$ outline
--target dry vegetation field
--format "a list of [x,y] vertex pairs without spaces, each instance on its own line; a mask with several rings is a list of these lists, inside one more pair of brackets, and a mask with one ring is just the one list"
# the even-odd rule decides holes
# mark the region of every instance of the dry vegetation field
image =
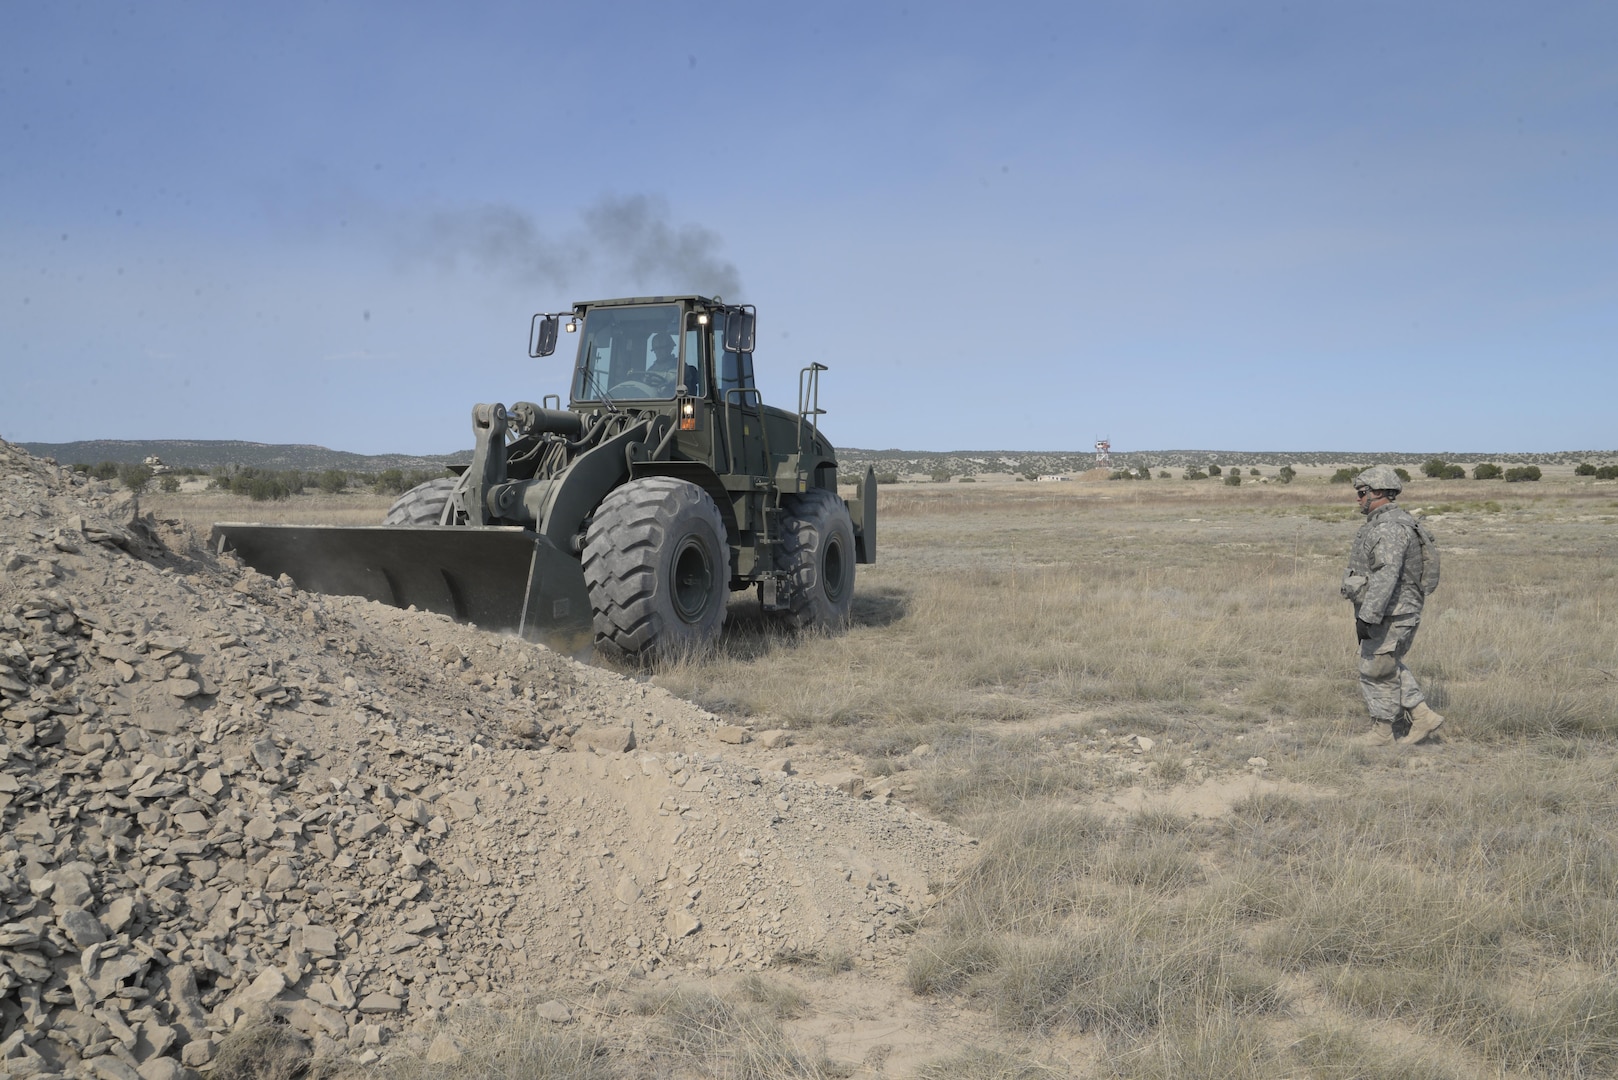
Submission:
[[[917,930],[898,993],[981,1015],[996,1034],[922,1067],[917,1077],[1321,1078],[1595,1077],[1618,1071],[1618,485],[1553,476],[1538,484],[1416,481],[1400,505],[1426,509],[1444,552],[1444,575],[1409,661],[1448,723],[1434,743],[1410,749],[1352,749],[1346,739],[1366,725],[1354,680],[1354,635],[1336,580],[1358,518],[1348,488],[1307,477],[1287,487],[1197,482],[921,485],[882,488],[879,565],[860,568],[855,626],[843,636],[796,639],[774,632],[749,600],[739,599],[717,655],[667,665],[651,677],[718,712],[861,755],[869,775],[890,775],[900,799],[982,836],[981,859],[958,881],[938,883],[939,902]],[[817,1056],[790,1050],[790,1015],[760,980],[730,996],[650,1004],[690,1076],[834,1076]],[[461,1062],[456,1075],[606,1077],[603,1058],[518,1026],[480,1074]],[[336,497],[281,505],[280,520],[377,521],[385,501]],[[159,516],[266,520],[263,504],[149,497]],[[1218,812],[1184,813],[1199,792],[1235,790]],[[1132,754],[1129,735],[1152,741]]]

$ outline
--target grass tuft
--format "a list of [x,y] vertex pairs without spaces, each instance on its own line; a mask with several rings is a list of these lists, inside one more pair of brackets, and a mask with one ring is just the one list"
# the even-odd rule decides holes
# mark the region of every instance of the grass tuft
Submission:
[[1038,1063],[1001,1050],[973,1047],[960,1053],[932,1060],[919,1066],[913,1075],[918,1080],[1049,1080],[1070,1075],[1066,1068]]
[[236,1077],[242,1080],[294,1080],[305,1075],[311,1065],[311,1049],[308,1041],[284,1023],[264,1014],[243,1021],[223,1039],[213,1058],[212,1070],[215,1075]]

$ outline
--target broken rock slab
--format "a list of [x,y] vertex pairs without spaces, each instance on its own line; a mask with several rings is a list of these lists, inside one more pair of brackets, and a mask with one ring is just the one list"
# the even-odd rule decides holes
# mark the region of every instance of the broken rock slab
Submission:
[[633,726],[619,725],[588,725],[579,729],[572,737],[572,747],[577,750],[592,750],[601,754],[620,754],[634,749],[636,744]]
[[694,913],[682,909],[678,909],[669,913],[666,922],[667,931],[670,937],[678,939],[692,935],[702,928],[702,922]]

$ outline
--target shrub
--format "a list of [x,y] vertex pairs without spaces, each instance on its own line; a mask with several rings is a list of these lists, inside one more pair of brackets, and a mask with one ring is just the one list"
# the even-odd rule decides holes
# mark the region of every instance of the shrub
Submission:
[[1230,474],[1224,477],[1224,482],[1226,486],[1238,486],[1242,483],[1242,478],[1239,472],[1233,470]]
[[899,482],[899,474],[896,472],[879,472],[874,474],[875,480],[878,485],[891,485]]
[[405,489],[403,473],[398,469],[387,469],[378,474],[373,484],[374,489],[380,494],[402,494]]
[[1463,466],[1456,464],[1450,464],[1445,466],[1440,478],[1445,479],[1464,479],[1466,476],[1466,471]]
[[1598,473],[1597,467],[1589,463],[1580,463],[1574,470],[1575,476],[1594,476]]
[[1165,470],[1161,470],[1158,474],[1158,479],[1170,479],[1171,477],[1169,472]]
[[304,479],[298,469],[281,472],[243,465],[232,474],[216,476],[211,483],[212,487],[227,490],[234,494],[247,496],[254,501],[283,500],[302,490]]
[[248,467],[241,470],[229,480],[226,486],[234,494],[247,496],[254,501],[281,500],[289,497],[290,493],[285,484],[278,481],[272,474]]
[[1330,478],[1330,483],[1336,484],[1343,483],[1350,483],[1360,470],[1350,467],[1338,469]]
[[292,492],[284,480],[272,475],[251,477],[246,487],[248,496],[254,501],[283,500],[289,497]]
[[144,491],[153,477],[151,468],[143,464],[135,465],[121,465],[117,467],[117,475],[121,483],[132,492],[138,493]]
[[1290,464],[1282,466],[1278,474],[1278,480],[1284,484],[1289,484],[1296,476],[1296,471]]
[[1444,478],[1446,471],[1449,467],[1448,463],[1438,458],[1433,458],[1424,463],[1421,468],[1422,473],[1431,478]]
[[347,482],[347,475],[342,470],[328,469],[321,473],[317,481],[317,485],[321,491],[330,494],[336,494],[341,492],[345,489]]
[[76,464],[71,467],[73,471],[82,473],[95,479],[105,481],[112,480],[118,477],[120,467],[116,462],[104,461],[94,465],[82,464]]
[[934,470],[931,474],[931,481],[939,483],[945,483],[949,482],[951,475],[946,469]]
[[1208,465],[1207,471],[1209,476],[1220,476],[1222,472],[1221,467],[1215,464]]
[[1396,467],[1394,471],[1402,482],[1407,483],[1411,481],[1412,477],[1408,470],[1401,467]]
[[180,481],[176,476],[170,475],[165,475],[159,480],[159,485],[162,491],[166,493],[174,493],[178,491],[180,486]]
[[1187,480],[1202,480],[1208,478],[1208,474],[1194,467],[1188,467],[1183,474],[1183,478]]
[[1505,470],[1504,476],[1505,482],[1539,481],[1542,476],[1541,470],[1536,466],[1515,467]]
[[1618,479],[1618,465],[1608,465],[1598,468],[1594,474],[1597,479]]
[[1472,475],[1474,479],[1483,480],[1500,479],[1504,473],[1498,465],[1491,463],[1481,463],[1474,467]]
[[1250,468],[1248,472],[1249,476],[1255,477],[1259,477],[1261,475],[1259,470],[1256,468]]

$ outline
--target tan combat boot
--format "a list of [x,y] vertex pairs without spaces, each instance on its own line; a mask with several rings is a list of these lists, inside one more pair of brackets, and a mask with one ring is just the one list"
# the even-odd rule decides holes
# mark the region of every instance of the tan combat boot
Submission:
[[1349,740],[1350,745],[1364,747],[1375,747],[1391,745],[1395,741],[1391,728],[1391,723],[1386,721],[1373,721],[1373,728]]
[[1410,710],[1411,728],[1409,733],[1398,742],[1405,746],[1417,744],[1438,730],[1444,724],[1444,717],[1431,709],[1424,701]]

